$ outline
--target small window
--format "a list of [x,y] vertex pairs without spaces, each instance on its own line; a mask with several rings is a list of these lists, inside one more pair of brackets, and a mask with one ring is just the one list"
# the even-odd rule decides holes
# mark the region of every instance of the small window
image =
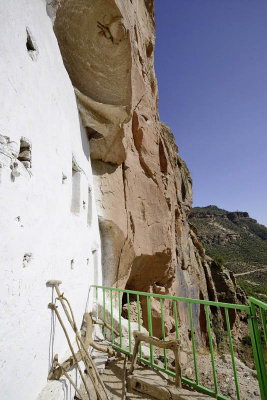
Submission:
[[32,157],[31,144],[29,140],[23,137],[23,138],[20,139],[20,148],[18,157],[18,161],[19,161],[23,164],[26,169],[30,169],[32,166]]
[[92,222],[92,198],[91,187],[88,187],[88,202],[87,219],[87,225],[90,226]]
[[65,184],[67,180],[67,176],[63,173],[62,174],[62,184]]
[[28,53],[32,60],[36,60],[38,53],[38,51],[36,43],[28,27],[26,29],[27,38],[26,41],[26,46]]
[[72,195],[71,208],[71,212],[75,214],[79,214],[80,213],[81,203],[81,172],[75,161],[73,159],[72,164]]
[[74,263],[75,263],[74,259],[71,259],[70,266],[73,271],[74,268]]
[[98,285],[99,283],[98,278],[99,280],[98,273],[98,254],[97,250],[93,250],[92,252],[93,256],[93,269],[94,267],[93,276],[93,284]]
[[23,268],[25,268],[29,266],[32,259],[32,253],[25,253],[23,259]]

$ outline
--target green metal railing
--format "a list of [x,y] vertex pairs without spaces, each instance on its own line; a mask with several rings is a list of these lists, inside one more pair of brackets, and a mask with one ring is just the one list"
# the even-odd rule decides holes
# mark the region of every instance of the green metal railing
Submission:
[[[264,355],[264,344],[266,350],[267,344],[266,314],[267,308],[267,304],[263,302],[252,297],[249,297],[250,307],[250,312],[249,325],[255,363],[259,384],[261,396],[262,399],[267,399],[267,379],[265,362]],[[263,340],[262,340],[260,332],[263,332]]]
[[[266,316],[267,304],[253,298],[249,298],[249,306],[229,303],[209,301],[164,295],[100,286],[92,285],[95,290],[96,308],[97,318],[99,314],[99,306],[103,313],[102,317],[105,323],[108,318],[112,328],[111,335],[111,341],[114,348],[132,357],[131,305],[132,298],[136,299],[137,311],[137,324],[139,332],[142,328],[141,321],[141,308],[140,304],[142,298],[142,312],[146,307],[147,317],[147,327],[150,336],[153,336],[153,323],[151,301],[156,299],[159,303],[161,314],[161,327],[163,341],[166,337],[164,315],[164,301],[171,301],[175,326],[175,337],[179,339],[178,308],[179,304],[187,304],[189,317],[189,326],[191,337],[195,381],[182,376],[182,382],[203,393],[220,400],[231,400],[220,392],[217,377],[215,357],[213,343],[213,335],[210,317],[210,306],[220,308],[224,319],[231,357],[236,396],[237,400],[246,400],[241,398],[239,386],[236,362],[229,314],[229,310],[243,311],[247,314],[254,359],[258,378],[261,400],[267,400],[267,383],[266,370],[263,352],[262,335],[267,346],[267,341]],[[201,306],[204,310],[206,322],[207,336],[209,346],[213,378],[213,390],[200,384],[197,358],[196,333],[193,315],[193,309],[199,313]],[[164,360],[163,367],[156,363],[153,345],[150,345],[149,359],[145,358],[141,344],[140,344],[138,360],[174,378],[176,373],[168,366],[167,350],[164,350]],[[124,295],[124,312],[126,312],[128,320],[128,346],[123,343],[122,324],[122,303]],[[113,330],[115,321],[119,326],[119,338],[115,340]],[[118,313],[118,319],[114,318],[114,305],[116,302]],[[104,327],[104,336],[107,333]],[[102,296],[99,294],[102,290]]]

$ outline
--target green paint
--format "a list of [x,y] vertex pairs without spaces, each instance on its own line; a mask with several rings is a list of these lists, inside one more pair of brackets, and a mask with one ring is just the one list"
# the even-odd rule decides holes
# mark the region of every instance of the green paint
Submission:
[[114,344],[114,337],[113,322],[113,292],[111,288],[110,291],[110,305],[111,311],[110,309],[111,313],[111,328],[112,328],[111,332],[112,340],[112,344]]
[[180,338],[179,337],[178,319],[177,312],[177,301],[174,300],[173,302],[174,308],[175,323],[175,327],[176,339]]
[[230,349],[232,361],[232,363],[234,375],[236,389],[237,399],[240,400],[240,393],[239,389],[238,380],[237,374],[235,361],[233,344],[232,340],[231,329],[230,325],[229,314],[228,309],[225,309],[225,313],[227,328],[229,340]]
[[195,376],[196,380],[196,384],[199,384],[199,380],[197,362],[196,349],[194,331],[193,320],[192,309],[192,305],[193,304],[189,303],[189,307],[190,323],[191,335],[192,341],[192,345],[194,362]]
[[[103,320],[105,324],[106,321],[106,310],[105,295],[105,290],[106,290],[103,286],[102,290],[103,288],[103,312],[104,316],[103,314]],[[104,336],[106,339],[106,327],[104,327]]]
[[[152,321],[151,304],[151,297],[149,296],[147,296],[147,304],[148,320],[149,336],[153,336]],[[154,350],[153,345],[150,345],[150,360],[151,364],[154,364]]]
[[205,312],[206,316],[207,326],[209,341],[210,350],[211,356],[212,367],[213,373],[213,377],[215,390],[216,396],[218,393],[218,388],[216,372],[215,363],[213,346],[211,329],[210,324],[209,309],[208,305],[205,305]]
[[[140,296],[145,296],[147,303],[148,329],[150,336],[153,336],[151,298],[160,299],[162,336],[165,341],[165,328],[163,302],[166,299],[173,301],[173,305],[176,333],[176,338],[179,338],[178,322],[177,302],[187,302],[189,306],[190,325],[192,341],[196,383],[182,376],[182,382],[201,392],[219,400],[231,400],[218,392],[218,388],[216,372],[209,311],[209,306],[223,307],[225,311],[227,329],[233,368],[233,372],[236,388],[237,400],[241,400],[238,382],[238,377],[235,364],[234,351],[229,316],[229,309],[233,309],[246,311],[248,315],[248,321],[254,357],[258,378],[261,396],[261,400],[267,399],[267,383],[266,370],[263,357],[263,350],[259,330],[259,323],[257,315],[257,310],[261,320],[265,341],[267,341],[266,319],[265,312],[267,309],[267,304],[251,297],[249,298],[250,306],[239,305],[235,304],[177,297],[164,295],[126,290],[93,285],[96,290],[97,314],[98,316],[98,290],[102,289],[103,295],[103,318],[106,323],[106,292],[110,290],[111,302],[110,308],[111,316],[111,325],[113,329],[113,292],[118,293],[119,305],[120,345],[114,344],[114,334],[112,331],[112,339],[113,347],[125,354],[132,356],[131,331],[130,294],[135,294],[137,298],[138,330],[141,331]],[[213,375],[215,391],[208,389],[199,384],[198,370],[197,365],[197,352],[195,338],[192,308],[192,304],[203,304],[205,309]],[[126,293],[127,297],[128,322],[129,338],[129,350],[125,349],[122,344],[121,303],[123,293]],[[164,368],[154,363],[154,348],[150,344],[150,360],[146,360],[142,356],[141,344],[140,343],[139,355],[138,359],[143,363],[159,371],[164,372],[170,376],[175,377],[175,373],[167,368],[167,359],[166,350],[164,353]],[[104,328],[104,334],[106,338],[106,328]]]
[[[138,293],[137,296],[137,303],[138,319],[138,331],[141,332],[141,326],[140,309],[140,297]],[[142,357],[142,346],[140,342],[139,347],[139,356]]]
[[128,329],[129,345],[129,352],[132,353],[132,349],[131,336],[131,325],[130,310],[130,306],[129,293],[127,293],[127,303],[128,319]]
[[122,347],[122,333],[121,318],[121,292],[118,292],[119,309],[119,325],[120,341],[120,347]]
[[[160,298],[161,315],[162,332],[162,336],[164,341],[165,339],[165,330],[164,315],[163,304],[163,300],[164,299]],[[167,354],[166,349],[163,349],[164,353],[164,368],[166,371],[167,367]]]

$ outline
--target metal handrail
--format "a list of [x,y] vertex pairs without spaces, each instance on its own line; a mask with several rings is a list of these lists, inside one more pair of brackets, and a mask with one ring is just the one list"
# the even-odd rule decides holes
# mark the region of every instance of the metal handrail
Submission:
[[[164,341],[165,337],[165,328],[163,304],[164,299],[173,301],[173,308],[176,338],[179,338],[179,334],[177,304],[180,302],[187,303],[189,310],[189,326],[191,333],[193,358],[195,375],[195,381],[182,376],[182,382],[214,398],[221,400],[231,400],[219,392],[216,371],[210,315],[210,306],[222,308],[224,312],[232,364],[235,387],[237,400],[241,400],[234,350],[229,314],[229,309],[233,309],[246,312],[248,316],[248,321],[254,357],[262,400],[267,398],[267,383],[262,346],[259,330],[257,314],[257,307],[259,310],[259,314],[265,338],[267,345],[267,336],[265,312],[267,309],[267,304],[259,300],[253,298],[249,298],[249,305],[244,305],[188,298],[143,292],[102,286],[92,285],[95,290],[97,308],[99,303],[99,291],[102,290],[102,296],[103,318],[105,323],[107,311],[110,313],[112,331],[111,336],[111,341],[114,348],[132,357],[132,339],[131,324],[130,301],[130,295],[135,295],[137,303],[137,318],[138,330],[141,331],[140,303],[140,296],[146,297],[147,319],[147,324],[149,335],[153,337],[153,328],[151,306],[151,297],[160,301],[162,337]],[[192,304],[202,305],[205,313],[207,328],[207,333],[210,351],[214,386],[214,390],[208,389],[199,383],[199,377],[197,359],[197,354],[192,306]],[[164,352],[164,365],[163,367],[155,363],[153,345],[150,345],[150,360],[144,358],[141,345],[140,343],[139,354],[139,360],[145,364],[150,366],[175,378],[175,373],[168,368],[166,349]],[[128,331],[129,344],[128,349],[123,346],[122,337],[122,320],[121,318],[122,306],[121,301],[124,293],[127,301]],[[114,320],[113,301],[113,293],[117,293],[118,298],[119,318],[119,343],[115,342],[113,331]],[[110,310],[107,309],[106,294],[109,293],[110,301]],[[106,336],[106,331],[104,327],[104,333]]]
[[267,345],[267,338],[266,319],[265,312],[267,309],[267,304],[253,297],[249,297],[250,307],[250,314],[249,325],[250,329],[253,352],[259,385],[262,399],[267,399],[267,378],[265,362],[263,352],[263,348],[262,343],[259,326],[259,322],[260,320],[265,342],[266,347]]
[[91,285],[92,288],[96,288],[105,290],[109,291],[111,290],[116,292],[120,292],[138,295],[142,295],[155,298],[160,298],[185,302],[199,304],[214,306],[229,308],[245,311],[249,313],[250,307],[245,305],[236,304],[221,302],[209,301],[197,299],[188,298],[165,295],[153,293],[136,291],[126,289],[114,288],[103,286]]
[[250,304],[251,303],[253,303],[261,308],[265,310],[267,310],[267,303],[264,303],[264,302],[253,297],[249,297]]

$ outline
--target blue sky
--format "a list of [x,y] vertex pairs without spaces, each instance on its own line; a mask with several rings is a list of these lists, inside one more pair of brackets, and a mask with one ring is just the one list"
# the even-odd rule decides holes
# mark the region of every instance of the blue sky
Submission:
[[213,204],[231,211],[246,211],[260,223],[267,225],[267,0],[155,0],[156,16],[156,35],[155,66],[159,89],[159,108],[161,120],[169,126],[175,135],[180,154],[188,164],[193,180],[193,188],[194,206],[203,206]]

